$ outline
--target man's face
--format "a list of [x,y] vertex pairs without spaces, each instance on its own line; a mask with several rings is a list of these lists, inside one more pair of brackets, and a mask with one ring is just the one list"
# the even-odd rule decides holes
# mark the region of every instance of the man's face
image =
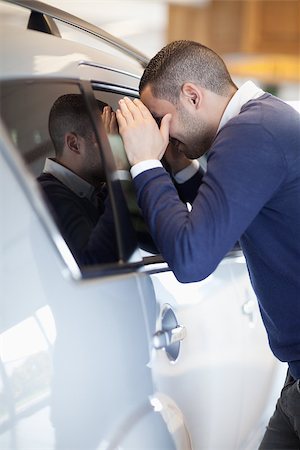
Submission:
[[85,139],[85,156],[84,160],[86,177],[88,181],[95,185],[104,180],[104,173],[103,166],[101,160],[100,152],[98,144],[92,139]]
[[81,137],[81,143],[82,159],[84,170],[84,174],[86,179],[96,185],[99,181],[102,181],[104,176],[99,147],[97,143],[96,137],[94,132],[92,128],[87,130],[85,137]]
[[141,100],[147,107],[158,122],[168,113],[172,113],[172,118],[170,124],[170,137],[173,143],[177,146],[178,150],[183,152],[188,158],[193,159],[198,158],[208,151],[214,138],[215,132],[209,124],[202,119],[196,110],[192,111],[187,109],[180,99],[176,105],[164,99],[160,99],[153,96],[151,90],[150,86],[148,86],[141,92]]

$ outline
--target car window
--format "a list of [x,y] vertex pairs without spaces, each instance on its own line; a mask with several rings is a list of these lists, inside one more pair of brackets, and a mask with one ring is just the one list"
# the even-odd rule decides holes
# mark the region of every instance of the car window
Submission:
[[[121,137],[118,131],[117,122],[113,128],[105,127],[108,139],[117,170],[115,175],[120,182],[122,189],[130,215],[131,222],[135,232],[135,235],[145,262],[147,262],[147,257],[158,254],[157,248],[150,234],[139,207],[138,206],[134,188],[132,182],[129,165]],[[115,112],[118,107],[118,101],[125,96],[124,92],[119,92],[117,87],[104,90],[95,84],[94,89],[95,96],[98,101],[101,99],[111,106],[111,113]],[[129,98],[134,98],[138,97],[138,93],[132,92],[130,96],[129,90],[126,94]]]
[[[124,196],[119,181],[113,178],[114,168],[107,162],[99,145],[98,128],[103,127],[102,114],[110,99],[101,94],[97,96],[96,110],[93,112],[80,85],[72,82],[38,81],[19,81],[1,82],[1,116],[13,143],[25,163],[30,175],[37,181],[41,194],[61,233],[79,266],[84,269],[91,266],[106,265],[113,266],[135,261],[139,259],[136,255],[137,244],[133,232],[126,222],[126,216]],[[120,225],[119,220],[124,221],[124,225]]]
[[46,158],[55,156],[54,146],[49,134],[48,127],[49,114],[51,107],[59,96],[65,94],[81,94],[78,86],[71,84],[54,84],[35,83],[30,81],[20,82],[1,82],[1,118],[5,124],[10,137],[31,173],[37,177],[42,172]]

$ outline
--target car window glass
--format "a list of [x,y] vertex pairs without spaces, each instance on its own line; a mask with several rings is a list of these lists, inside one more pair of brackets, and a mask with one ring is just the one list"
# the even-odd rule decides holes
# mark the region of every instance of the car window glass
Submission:
[[128,208],[130,213],[131,222],[135,231],[136,238],[143,256],[146,258],[151,255],[159,253],[150,234],[139,207],[138,206],[130,172],[130,167],[127,158],[123,143],[118,131],[118,126],[114,116],[114,113],[118,107],[118,101],[125,96],[123,93],[113,92],[106,92],[95,89],[95,96],[97,100],[101,99],[108,103],[111,108],[110,112],[104,120],[106,119],[107,123],[105,127],[117,170],[115,176],[119,179],[126,202]]
[[[102,264],[120,263],[120,246],[116,231],[115,216],[110,196],[101,152],[86,103],[78,85],[71,83],[60,83],[23,81],[21,82],[3,82],[1,86],[1,116],[11,139],[33,177],[37,180],[42,194],[57,225],[79,266],[84,267]],[[107,98],[102,98],[98,96],[94,125],[100,126],[103,109],[107,104]],[[132,247],[127,243],[127,257],[121,256],[124,261],[137,245],[132,242]],[[121,199],[117,200],[121,204],[125,202]]]
[[53,85],[28,81],[29,82],[10,82],[1,84],[1,117],[5,124],[10,137],[31,173],[37,177],[42,172],[46,157],[55,157],[55,151],[54,146],[49,134],[48,127],[49,114],[52,106],[57,98],[64,94],[80,94],[78,86],[71,84],[57,84],[53,83]]

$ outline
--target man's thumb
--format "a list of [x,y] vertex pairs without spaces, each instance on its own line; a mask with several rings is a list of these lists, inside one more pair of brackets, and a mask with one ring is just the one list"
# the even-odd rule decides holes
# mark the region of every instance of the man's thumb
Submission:
[[169,134],[170,122],[172,118],[172,115],[169,113],[162,118],[161,122],[160,131],[163,138],[165,142],[168,142],[169,140]]

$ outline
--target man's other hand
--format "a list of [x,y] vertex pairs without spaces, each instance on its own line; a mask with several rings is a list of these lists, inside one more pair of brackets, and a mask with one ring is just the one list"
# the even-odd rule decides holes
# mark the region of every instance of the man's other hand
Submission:
[[185,148],[184,144],[180,143],[172,138],[164,154],[162,162],[166,169],[174,175],[187,167],[191,164],[191,160],[186,157],[184,153],[184,148]]

